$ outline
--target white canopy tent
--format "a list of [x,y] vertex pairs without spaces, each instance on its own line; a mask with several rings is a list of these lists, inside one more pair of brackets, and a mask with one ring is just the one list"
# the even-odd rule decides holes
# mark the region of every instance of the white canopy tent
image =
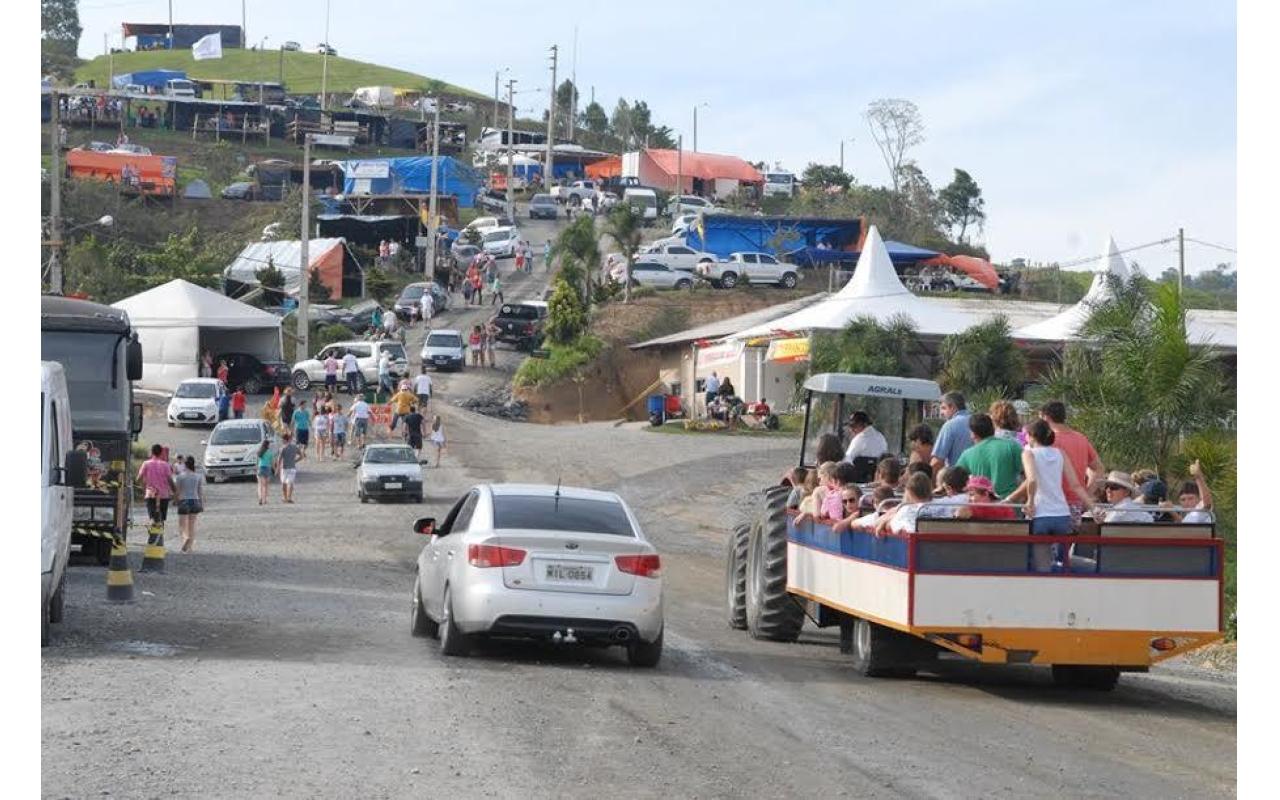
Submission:
[[869,316],[884,324],[897,315],[904,315],[912,320],[920,334],[943,336],[962,331],[977,323],[970,316],[943,308],[914,295],[902,284],[876,227],[871,225],[852,278],[840,291],[828,299],[778,319],[752,327],[734,335],[736,339],[753,338],[788,332],[792,334],[817,330],[839,330],[859,316]]
[[282,356],[281,320],[276,316],[205,288],[177,279],[113,304],[117,308],[127,311],[142,343],[144,367],[140,387],[162,391],[171,391],[184,379],[198,377],[201,353],[207,350],[214,356],[224,353],[245,353],[263,360],[280,360]]

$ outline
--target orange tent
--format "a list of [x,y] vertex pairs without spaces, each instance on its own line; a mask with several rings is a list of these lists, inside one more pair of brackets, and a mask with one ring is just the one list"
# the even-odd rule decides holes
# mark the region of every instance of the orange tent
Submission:
[[[176,191],[176,158],[163,156],[145,156],[126,153],[108,153],[74,149],[67,152],[67,170],[70,177],[121,183],[133,183],[133,176],[136,176],[136,185],[144,194],[174,195]],[[126,182],[126,166],[132,174]]]
[[659,149],[648,149],[643,152],[661,169],[673,177],[678,173],[684,176],[706,180],[723,179],[749,183],[763,183],[764,179],[760,172],[749,163],[737,157],[702,152],[682,151]]
[[950,267],[961,271],[990,290],[997,291],[999,284],[999,278],[994,268],[989,261],[973,256],[958,255],[954,256],[941,255],[921,262],[922,265],[934,265]]
[[591,163],[585,167],[585,173],[587,177],[591,179],[600,180],[621,175],[621,156],[610,156],[610,157]]

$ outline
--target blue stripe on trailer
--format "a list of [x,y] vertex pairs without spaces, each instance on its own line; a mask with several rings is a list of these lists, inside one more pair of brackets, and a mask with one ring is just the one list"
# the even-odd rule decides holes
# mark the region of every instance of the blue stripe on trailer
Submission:
[[905,570],[908,566],[908,548],[906,538],[895,536],[877,537],[871,533],[860,531],[848,531],[838,534],[833,532],[829,525],[817,523],[806,523],[796,526],[793,518],[788,518],[788,538],[794,543],[836,555]]

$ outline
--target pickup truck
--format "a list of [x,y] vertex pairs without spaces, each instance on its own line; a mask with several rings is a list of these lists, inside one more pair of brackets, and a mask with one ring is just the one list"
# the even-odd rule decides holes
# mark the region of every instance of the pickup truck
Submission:
[[497,331],[497,341],[513,343],[519,349],[531,351],[541,345],[548,308],[547,303],[540,301],[527,301],[523,302],[504,304],[493,321]]
[[639,252],[637,259],[647,262],[662,264],[672,269],[694,272],[700,264],[715,262],[716,258],[714,254],[695,250],[682,244],[662,244],[656,243]]
[[556,201],[562,204],[570,204],[581,205],[599,193],[599,187],[596,181],[587,180],[583,181],[576,181],[568,186],[552,186],[549,192]]
[[799,278],[796,268],[792,265],[779,262],[774,256],[766,253],[744,252],[736,252],[731,254],[728,260],[719,262],[700,262],[697,266],[697,273],[718,288],[733,289],[740,282],[746,282],[750,284],[768,284],[779,285],[789,289],[794,288],[798,284]]

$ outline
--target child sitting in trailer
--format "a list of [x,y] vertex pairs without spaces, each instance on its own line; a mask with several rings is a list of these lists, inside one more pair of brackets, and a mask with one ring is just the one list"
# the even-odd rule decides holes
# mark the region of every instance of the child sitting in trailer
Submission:
[[815,520],[820,515],[830,485],[831,477],[839,462],[829,461],[821,463],[815,472],[817,486],[801,502],[799,506],[799,514],[795,520],[796,524]]
[[877,521],[874,531],[877,536],[883,536],[890,532],[900,534],[914,533],[918,516],[923,505],[932,499],[932,484],[923,474],[917,473],[909,478],[906,485],[904,501],[895,508],[888,511]]
[[996,495],[992,481],[988,477],[976,475],[968,478],[965,488],[968,503],[976,505],[964,505],[956,510],[956,517],[960,519],[987,520],[1016,520],[1017,515],[1012,505],[992,505],[1000,502],[1000,498]]
[[865,499],[856,487],[846,488],[845,493],[846,509],[849,515],[845,518],[840,520],[833,525],[833,531],[837,533],[850,530],[872,531],[882,514],[889,510],[885,507],[886,501],[895,501],[897,497],[894,489],[887,486],[877,486],[870,496],[874,502],[873,509],[868,513],[858,516],[861,501]]

